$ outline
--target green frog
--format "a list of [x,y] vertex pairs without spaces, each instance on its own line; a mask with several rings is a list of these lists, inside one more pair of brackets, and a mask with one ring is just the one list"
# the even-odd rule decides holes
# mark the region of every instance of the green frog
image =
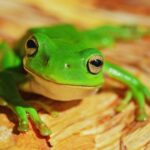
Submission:
[[103,85],[104,81],[104,74],[106,74],[112,78],[118,80],[127,85],[129,89],[125,97],[117,108],[117,112],[121,112],[133,97],[136,101],[138,106],[137,120],[142,121],[146,120],[147,116],[145,110],[145,100],[150,98],[150,90],[138,79],[133,75],[119,66],[106,61],[105,60],[103,55],[99,48],[111,47],[117,40],[128,41],[136,39],[146,35],[150,33],[148,29],[143,29],[135,27],[125,26],[118,26],[106,25],[91,29],[81,30],[72,25],[64,24],[46,27],[42,27],[29,29],[22,39],[16,44],[13,50],[5,43],[3,41],[0,46],[0,52],[1,56],[0,65],[0,96],[2,99],[0,102],[1,105],[6,105],[12,109],[16,114],[19,122],[18,129],[21,132],[25,132],[29,130],[28,119],[28,115],[29,115],[38,131],[43,136],[47,136],[51,134],[51,131],[40,118],[37,111],[33,106],[29,105],[27,101],[24,100],[18,90],[39,94],[54,100],[64,101],[68,101],[80,99],[96,93]]

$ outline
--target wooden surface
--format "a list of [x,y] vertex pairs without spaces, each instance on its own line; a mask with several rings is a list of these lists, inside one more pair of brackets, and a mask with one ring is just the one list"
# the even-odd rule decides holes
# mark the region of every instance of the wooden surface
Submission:
[[[16,129],[17,119],[15,115],[7,108],[1,107],[0,112],[0,150],[70,150],[150,150],[150,125],[149,120],[145,122],[135,122],[136,104],[132,101],[130,104],[122,113],[116,114],[115,109],[123,97],[126,89],[123,85],[112,80],[107,79],[104,87],[94,96],[80,100],[68,102],[58,102],[47,99],[43,97],[30,95],[24,97],[27,99],[34,99],[32,103],[38,110],[43,121],[52,129],[53,133],[51,137],[46,139],[42,137],[40,137],[31,124],[29,132],[19,134]],[[78,0],[54,0],[56,1],[48,0],[24,0],[20,1],[14,0],[0,0],[0,39],[3,39],[7,41],[12,45],[18,39],[19,39],[28,28],[35,26],[54,24],[62,22],[72,23],[83,28],[93,27],[101,24],[110,23],[137,24],[145,26],[150,26],[149,7],[148,1],[128,1],[114,0],[113,3],[101,1],[83,0],[82,2]],[[102,50],[107,60],[109,60],[129,70],[139,78],[150,88],[150,37],[146,37],[133,42],[123,43],[119,41],[116,45],[108,49]],[[47,104],[49,112],[46,112],[38,103],[38,101]],[[147,104],[147,112],[150,116],[150,109]],[[131,7],[136,2],[136,10]],[[123,8],[119,9],[121,5]]]

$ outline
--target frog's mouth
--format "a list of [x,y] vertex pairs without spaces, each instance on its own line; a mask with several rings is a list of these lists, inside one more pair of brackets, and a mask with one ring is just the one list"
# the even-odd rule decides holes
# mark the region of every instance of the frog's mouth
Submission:
[[33,80],[29,81],[28,86],[29,92],[33,92],[44,96],[50,98],[61,101],[67,101],[81,99],[85,97],[87,97],[94,94],[99,90],[100,86],[93,87],[83,86],[78,86],[62,84],[57,83],[53,81],[47,80],[46,80],[38,75],[30,71],[28,68],[24,67],[24,68],[29,74],[33,76]]

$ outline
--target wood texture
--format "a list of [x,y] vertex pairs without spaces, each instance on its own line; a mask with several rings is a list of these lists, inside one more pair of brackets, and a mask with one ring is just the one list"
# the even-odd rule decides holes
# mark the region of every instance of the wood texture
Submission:
[[[57,150],[150,150],[150,124],[149,120],[144,122],[136,122],[135,117],[137,105],[132,101],[126,109],[121,113],[116,114],[115,109],[116,107],[124,96],[126,89],[122,84],[109,79],[107,79],[104,87],[94,96],[88,97],[82,100],[67,102],[59,102],[50,100],[43,97],[31,95],[24,95],[25,99],[33,100],[31,103],[37,108],[43,121],[52,129],[53,133],[50,138],[44,138],[39,136],[31,122],[29,132],[25,133],[18,133],[16,128],[17,120],[16,116],[8,108],[0,107],[0,150],[50,150],[48,149]],[[77,0],[57,0],[53,1],[41,0],[6,0],[8,1],[0,0],[0,39],[8,41],[12,45],[16,40],[20,38],[27,29],[34,26],[48,25],[63,22],[72,23],[83,28],[93,27],[101,24],[110,23],[137,24],[145,26],[150,26],[150,21],[149,14],[145,14],[144,10],[149,8],[148,3],[146,7],[140,3],[143,10],[143,12],[139,11],[137,15],[135,10],[128,12],[129,9],[117,9],[117,5],[113,11],[105,7],[112,4],[109,3],[102,7],[100,5],[95,5],[98,1],[86,0],[81,1]],[[150,40],[149,36],[132,42],[124,42],[118,41],[118,43],[112,47],[107,49],[102,49],[106,59],[120,65],[134,74],[139,78],[150,88]],[[43,109],[39,101],[47,105],[47,111]],[[147,104],[147,111],[150,116],[150,109]],[[121,5],[123,1],[118,3]],[[101,1],[98,2],[102,4]]]

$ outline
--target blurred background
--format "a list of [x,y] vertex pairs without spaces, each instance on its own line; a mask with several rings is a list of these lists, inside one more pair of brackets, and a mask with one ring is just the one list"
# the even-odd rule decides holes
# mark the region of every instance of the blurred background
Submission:
[[146,26],[150,26],[150,1],[148,0],[91,0],[0,0],[0,37],[5,39],[10,42],[11,42],[19,38],[29,27],[33,27],[37,26],[55,24],[61,22],[73,23],[74,24],[83,27],[91,27],[96,26],[102,24],[110,23],[121,24],[136,24]]

